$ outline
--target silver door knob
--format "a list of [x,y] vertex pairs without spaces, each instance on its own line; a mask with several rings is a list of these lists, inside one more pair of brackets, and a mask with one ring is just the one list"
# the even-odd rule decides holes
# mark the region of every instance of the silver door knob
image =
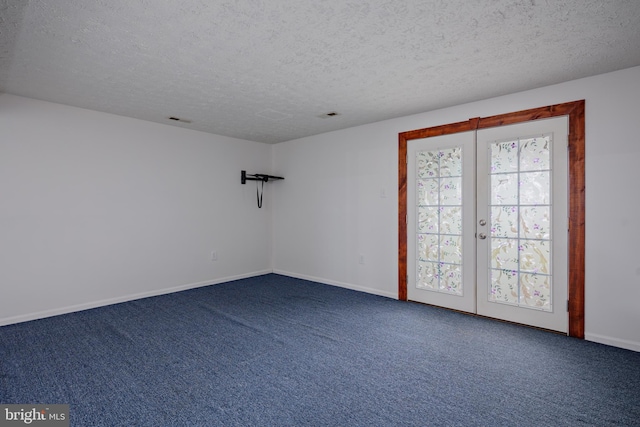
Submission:
[[487,237],[485,233],[479,233],[478,236],[480,239],[486,239],[486,237]]
[[487,220],[482,219],[479,221],[479,225],[484,226],[485,226],[487,222],[485,221]]

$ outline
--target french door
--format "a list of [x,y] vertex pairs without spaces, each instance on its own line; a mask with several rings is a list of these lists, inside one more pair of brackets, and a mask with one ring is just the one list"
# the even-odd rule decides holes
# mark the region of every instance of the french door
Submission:
[[408,299],[472,313],[476,313],[476,243],[473,235],[475,227],[475,173],[476,169],[475,152],[475,131],[467,132],[414,140],[408,145],[407,186],[407,244],[409,253],[408,262]]
[[407,146],[407,299],[563,332],[568,332],[567,296],[568,282],[567,252],[568,248],[568,138],[568,123],[566,116],[411,140]]

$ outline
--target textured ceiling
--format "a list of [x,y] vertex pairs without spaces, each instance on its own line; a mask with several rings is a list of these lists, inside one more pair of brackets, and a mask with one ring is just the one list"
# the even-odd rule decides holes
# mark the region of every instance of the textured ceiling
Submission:
[[[311,2],[290,0],[248,0],[226,1],[190,0],[0,0],[0,91],[8,93],[260,142],[275,143],[333,130],[426,111],[640,65],[640,0],[362,0],[323,0]],[[169,115],[192,121],[186,124],[168,119]],[[329,118],[318,117],[333,111],[340,114]]]

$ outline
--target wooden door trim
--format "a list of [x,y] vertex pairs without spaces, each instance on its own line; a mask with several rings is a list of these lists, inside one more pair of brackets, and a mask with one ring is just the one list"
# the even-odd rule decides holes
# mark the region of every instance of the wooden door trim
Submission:
[[585,249],[585,100],[570,102],[482,118],[473,118],[465,121],[399,133],[398,160],[398,277],[398,300],[407,301],[407,143],[411,140],[456,133],[561,116],[568,116],[569,121],[568,152],[569,193],[568,208],[569,212],[568,261],[569,279],[568,288],[569,336],[584,339]]

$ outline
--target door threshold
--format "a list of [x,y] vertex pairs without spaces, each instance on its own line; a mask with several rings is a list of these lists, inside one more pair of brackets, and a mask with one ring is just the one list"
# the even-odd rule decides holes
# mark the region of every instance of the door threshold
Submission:
[[468,312],[454,309],[426,303],[418,301],[408,300],[406,301],[409,302],[432,307],[436,308],[450,311],[474,317],[487,319],[513,325],[525,327],[542,331],[564,336],[568,336],[568,333],[563,332],[539,327],[516,322],[500,319]]

